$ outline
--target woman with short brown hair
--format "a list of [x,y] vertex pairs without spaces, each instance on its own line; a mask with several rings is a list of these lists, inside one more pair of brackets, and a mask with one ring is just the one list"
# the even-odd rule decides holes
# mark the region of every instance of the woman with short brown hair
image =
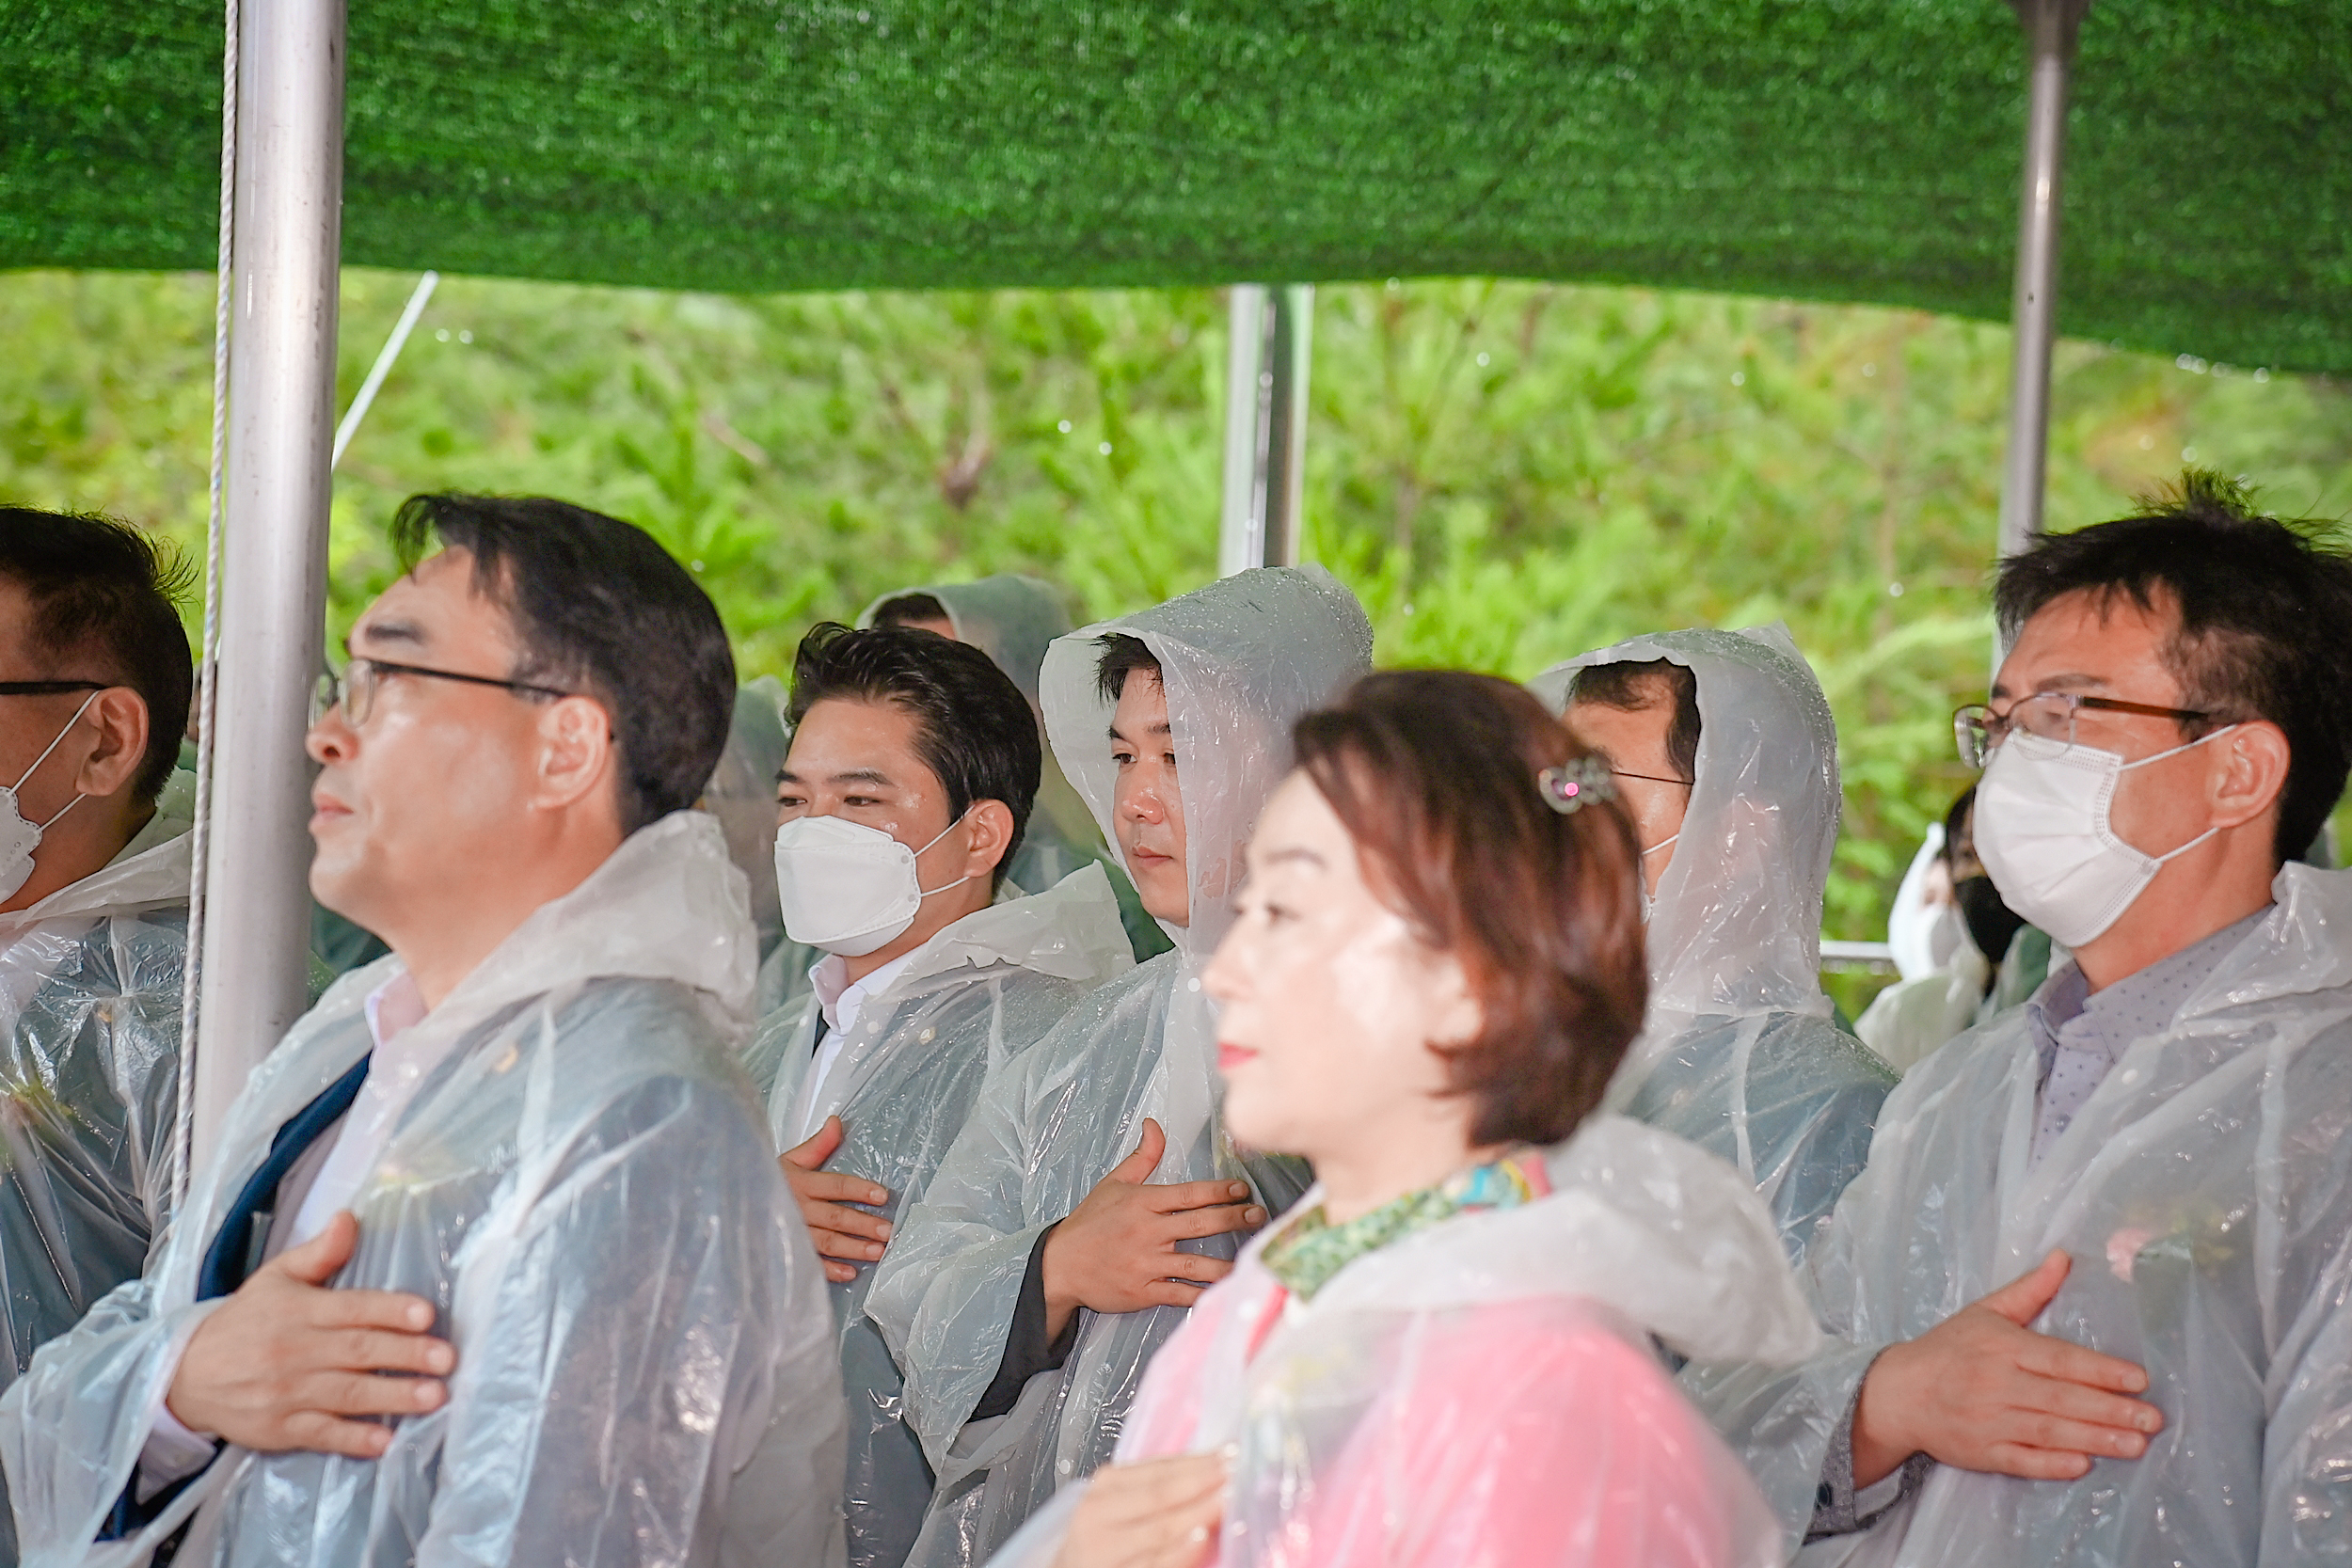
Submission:
[[1152,1364],[1112,1466],[1061,1496],[1001,1558],[1086,1568],[1264,1564],[1720,1565],[1780,1560],[1779,1531],[1745,1475],[1675,1388],[1650,1337],[1687,1354],[1780,1361],[1804,1354],[1816,1334],[1761,1205],[1731,1169],[1670,1136],[1593,1111],[1642,1017],[1645,988],[1633,838],[1601,763],[1518,686],[1482,675],[1412,672],[1374,675],[1296,727],[1297,769],[1271,800],[1251,842],[1238,920],[1203,977],[1219,1003],[1226,1120],[1237,1139],[1311,1159],[1320,1184],[1253,1243]]

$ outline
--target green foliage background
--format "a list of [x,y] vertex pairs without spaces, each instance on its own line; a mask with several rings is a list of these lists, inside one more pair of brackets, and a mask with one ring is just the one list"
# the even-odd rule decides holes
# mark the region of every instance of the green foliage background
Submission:
[[[1317,302],[1307,490],[1307,551],[1354,586],[1375,619],[1383,663],[1463,665],[1518,676],[1645,628],[1786,620],[1820,672],[1840,723],[1847,812],[1826,915],[1831,935],[1872,938],[1918,835],[1967,781],[1949,742],[1949,710],[1981,694],[1992,632],[1984,606],[2007,404],[2008,336],[2002,329],[1914,312],[1624,289],[1442,280],[1324,289]],[[342,467],[335,485],[331,632],[338,635],[392,570],[379,528],[402,496],[430,487],[553,493],[642,522],[702,577],[729,623],[745,673],[784,671],[802,630],[905,584],[1020,568],[1065,582],[1083,616],[1117,614],[1199,585],[1216,569],[1224,341],[1223,301],[1211,291],[720,296],[446,278]],[[209,276],[17,273],[0,277],[0,496],[131,516],[199,549],[206,506],[212,280]],[[2276,512],[2336,516],[2352,507],[2352,395],[2333,382],[2066,341],[2058,352],[2048,514],[2056,529],[2099,520],[2191,462],[2250,477]],[[412,276],[351,271],[344,283],[340,384],[350,399],[406,298]]]

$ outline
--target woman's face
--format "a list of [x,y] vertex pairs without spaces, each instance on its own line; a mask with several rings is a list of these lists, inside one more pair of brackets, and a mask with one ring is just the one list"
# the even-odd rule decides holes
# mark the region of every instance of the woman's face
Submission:
[[1248,879],[1233,925],[1203,974],[1208,991],[1221,1006],[1218,1061],[1228,1089],[1223,1111],[1232,1135],[1250,1148],[1359,1163],[1381,1148],[1417,1147],[1465,1135],[1471,1107],[1466,1098],[1446,1096],[1445,1065],[1432,1045],[1464,1043],[1481,1028],[1481,1011],[1456,959],[1425,944],[1369,885],[1352,838],[1309,777],[1294,772],[1268,802],[1248,850]]

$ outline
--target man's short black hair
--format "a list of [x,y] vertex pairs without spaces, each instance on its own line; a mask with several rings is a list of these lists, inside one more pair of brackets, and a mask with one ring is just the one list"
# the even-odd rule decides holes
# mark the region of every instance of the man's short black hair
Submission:
[[1146,671],[1154,682],[1162,680],[1162,665],[1143,639],[1124,633],[1109,633],[1097,638],[1096,644],[1102,651],[1097,665],[1097,688],[1104,701],[1115,705],[1122,696],[1127,675],[1134,671]]
[[127,688],[142,698],[150,723],[146,751],[132,789],[139,804],[151,805],[169,779],[188,721],[194,678],[192,652],[176,606],[189,593],[191,571],[182,558],[131,524],[101,516],[57,514],[27,508],[0,507],[0,575],[25,586],[34,610],[25,641],[40,667],[24,673],[26,679],[93,679]]
[[521,652],[509,678],[579,691],[602,703],[610,712],[616,744],[621,826],[628,833],[694,803],[715,768],[730,727],[736,683],[733,658],[717,609],[690,575],[644,531],[617,519],[552,499],[420,494],[404,502],[391,524],[390,535],[404,569],[414,568],[437,535],[445,546],[471,551],[473,586],[508,610]]
[[876,607],[870,619],[874,626],[894,626],[927,621],[945,622],[952,626],[955,621],[940,599],[930,593],[911,592],[893,596]]
[[2259,514],[2248,490],[2214,471],[2189,470],[2176,489],[2141,499],[2139,513],[2063,534],[2047,535],[2001,564],[1994,597],[1999,626],[2011,640],[2039,610],[2063,595],[2087,592],[2105,604],[2124,598],[2148,614],[2176,608],[2179,621],[2160,655],[2181,688],[2183,705],[2211,716],[2183,728],[2190,739],[2230,723],[2263,719],[2282,730],[2291,750],[2274,848],[2281,863],[2310,846],[2343,793],[2352,760],[2352,564],[2323,524],[2291,523]]
[[855,630],[836,623],[822,623],[806,633],[796,656],[787,718],[795,729],[815,704],[828,699],[897,704],[917,720],[915,752],[946,788],[950,820],[960,819],[977,800],[998,800],[1012,815],[1013,832],[993,873],[992,887],[1001,883],[1024,839],[1040,783],[1043,752],[1036,718],[1023,693],[981,649],[923,629],[892,626]]
[[1661,687],[1671,696],[1674,710],[1666,736],[1666,752],[1675,770],[1684,782],[1695,782],[1696,754],[1702,730],[1695,674],[1688,666],[1662,658],[1640,661],[1624,661],[1585,666],[1576,671],[1569,697],[1571,703],[1588,703],[1625,712],[1641,712],[1659,705]]

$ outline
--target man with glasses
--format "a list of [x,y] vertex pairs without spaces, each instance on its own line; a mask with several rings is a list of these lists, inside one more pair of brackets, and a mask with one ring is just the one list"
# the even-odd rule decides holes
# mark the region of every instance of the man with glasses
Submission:
[[1688,1381],[1749,1460],[1792,1532],[1817,1538],[1820,1557],[1928,1564],[2284,1564],[2342,1560],[2352,1522],[2352,879],[2290,863],[2339,800],[2352,754],[2352,562],[2312,533],[2254,515],[2242,491],[2213,475],[2190,474],[2179,496],[2129,517],[2043,540],[2001,566],[1995,607],[2010,645],[1986,704],[1958,716],[1963,754],[1985,768],[1976,800],[1975,847],[2008,905],[2073,952],[2023,1006],[1951,1042],[1915,1068],[1886,1103],[1870,1159],[1807,1258],[1806,1280],[1832,1339],[1824,1354],[1792,1372],[1693,1368]]
[[[8,1166],[0,1196],[0,1387],[13,1381],[41,1344],[71,1328],[96,1299],[140,1272],[152,1237],[170,1212],[189,858],[187,777],[172,772],[190,702],[193,663],[175,604],[183,575],[143,532],[124,522],[0,507],[0,1145]],[[0,1561],[15,1562],[13,1521],[0,1500]]]
[[351,629],[351,663],[311,729],[315,896],[386,940],[391,955],[341,979],[250,1076],[147,1273],[103,1299],[0,1400],[0,1440],[28,1557],[183,1562],[820,1563],[839,1560],[842,1408],[821,1277],[739,1068],[755,958],[745,889],[714,819],[691,809],[722,750],[735,685],[720,619],[695,583],[640,530],[558,501],[439,496],[409,500],[392,527],[404,571]]
[[1534,686],[1581,739],[1609,758],[1640,843],[1650,982],[1647,1023],[1611,1085],[1610,1107],[1692,1140],[1738,1166],[1770,1205],[1790,1257],[1798,1258],[1867,1154],[1876,1115],[1896,1076],[1835,1022],[1818,974],[1821,908],[1840,805],[1835,725],[1815,677],[1783,627],[1740,631],[1691,630],[1645,636],[1570,661],[1538,677]]

